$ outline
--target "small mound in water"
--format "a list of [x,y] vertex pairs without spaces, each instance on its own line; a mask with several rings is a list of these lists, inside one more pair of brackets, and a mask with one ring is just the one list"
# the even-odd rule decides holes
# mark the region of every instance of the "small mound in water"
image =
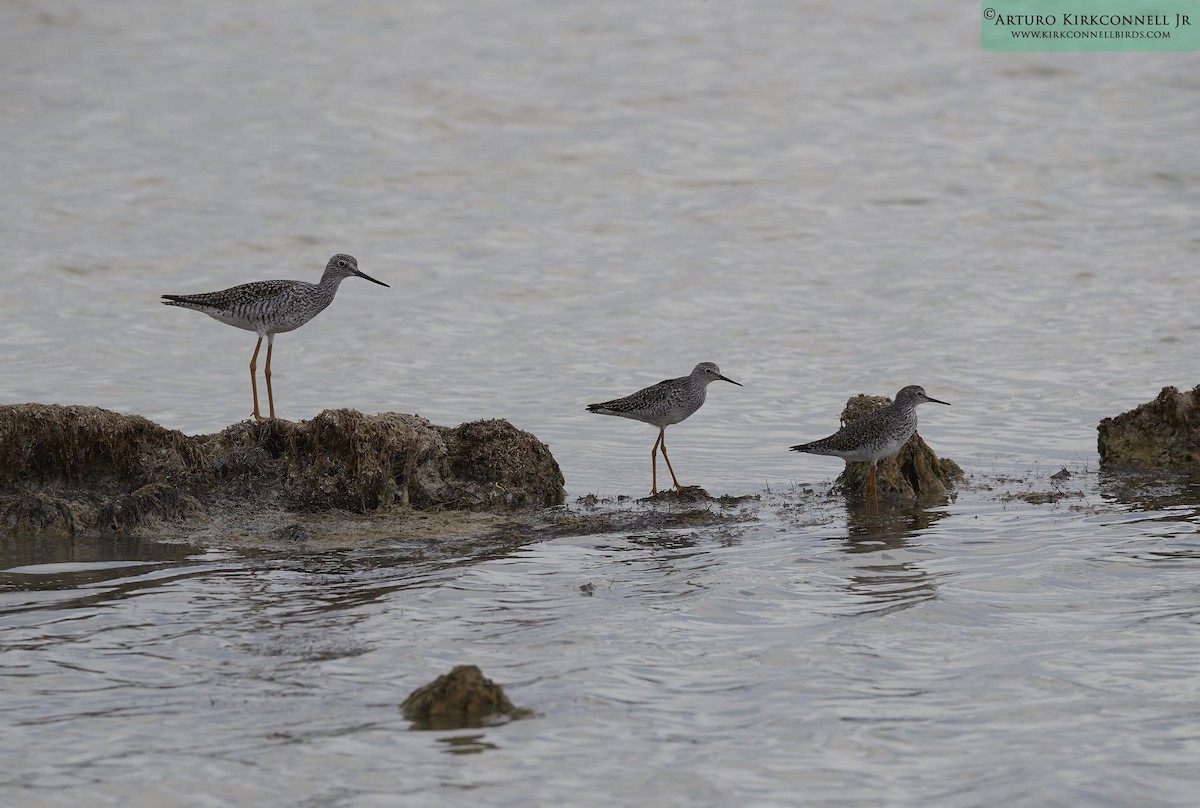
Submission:
[[[943,495],[952,490],[956,481],[964,477],[962,469],[951,459],[938,457],[917,433],[896,454],[879,462],[877,468],[877,483],[880,496],[911,498]],[[888,406],[892,403],[890,398],[883,396],[856,395],[849,399],[841,415],[841,427]],[[848,496],[861,497],[864,491],[869,470],[868,463],[848,462],[835,482],[835,487]]]
[[413,729],[428,730],[444,730],[487,726],[530,716],[531,711],[515,707],[497,684],[483,676],[476,665],[459,665],[429,684],[413,691],[399,707],[407,719],[414,722]]
[[1103,419],[1098,426],[1098,450],[1102,466],[1136,469],[1155,469],[1178,468],[1200,465],[1200,386],[1184,393],[1172,386],[1163,388],[1156,399],[1115,417]]
[[644,503],[691,504],[706,504],[713,499],[706,489],[699,486],[685,486],[680,489],[666,488],[637,501]]
[[71,536],[79,532],[118,533],[169,526],[198,526],[236,516],[249,531],[262,526],[267,516],[281,512],[375,514],[398,508],[426,511],[498,511],[520,506],[552,506],[563,502],[563,475],[546,445],[503,420],[479,421],[449,429],[412,414],[384,413],[371,416],[347,409],[326,410],[308,422],[239,422],[214,435],[188,436],[142,418],[92,407],[28,404],[0,406],[0,524],[10,532]]

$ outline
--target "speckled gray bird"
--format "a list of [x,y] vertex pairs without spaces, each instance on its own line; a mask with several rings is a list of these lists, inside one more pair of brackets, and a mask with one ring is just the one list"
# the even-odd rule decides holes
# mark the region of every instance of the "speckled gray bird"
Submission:
[[256,332],[258,339],[249,365],[254,403],[253,416],[257,421],[265,420],[261,414],[257,395],[256,362],[263,338],[267,338],[268,344],[264,373],[269,401],[269,418],[276,418],[271,383],[271,356],[275,334],[295,330],[311,320],[331,303],[342,280],[355,276],[383,286],[389,286],[359,271],[355,257],[345,254],[335,254],[328,262],[320,281],[316,284],[295,280],[270,280],[247,283],[216,292],[185,295],[162,295],[164,305],[177,306],[198,311],[229,325]]
[[916,408],[919,404],[929,402],[950,405],[946,402],[929,397],[921,386],[909,385],[900,390],[892,403],[883,409],[847,424],[834,434],[819,440],[791,447],[792,451],[841,457],[847,461],[870,463],[867,481],[866,499],[878,507],[878,496],[876,482],[876,466],[879,461],[898,452],[916,431],[918,424]]
[[626,397],[587,406],[588,412],[617,416],[645,422],[659,428],[659,435],[652,449],[652,496],[657,494],[657,450],[661,448],[676,489],[683,490],[670,463],[665,444],[665,428],[670,425],[680,423],[698,410],[705,402],[707,385],[714,381],[722,380],[739,386],[743,385],[722,375],[717,365],[710,362],[702,362],[695,366],[690,375],[666,380],[640,390]]

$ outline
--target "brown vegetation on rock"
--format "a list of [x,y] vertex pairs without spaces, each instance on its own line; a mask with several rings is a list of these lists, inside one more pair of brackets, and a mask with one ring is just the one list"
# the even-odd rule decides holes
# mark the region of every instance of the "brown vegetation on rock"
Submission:
[[171,469],[193,469],[199,466],[202,454],[182,432],[167,429],[143,417],[121,415],[98,407],[25,404],[0,406],[0,484],[9,487],[31,482],[70,485],[107,490],[113,485],[124,486],[131,480],[144,483]]
[[349,409],[326,410],[308,422],[239,422],[214,435],[187,436],[142,418],[91,407],[28,404],[0,406],[0,526],[10,532],[73,535],[76,531],[125,532],[141,525],[203,523],[215,513],[276,511],[374,513],[398,507],[425,510],[492,510],[525,505],[554,505],[563,502],[563,476],[549,449],[533,436],[502,420],[479,421],[452,428],[438,426],[418,416],[386,412],[370,416]]
[[464,483],[457,496],[471,501],[473,508],[490,508],[519,505],[551,506],[562,503],[563,478],[547,447],[542,443],[529,440],[505,420],[495,419],[465,423],[446,432],[445,436],[450,478]]
[[1184,393],[1172,386],[1163,388],[1154,400],[1115,417],[1103,419],[1098,426],[1098,448],[1101,464],[1105,466],[1144,469],[1182,467],[1200,464],[1200,386]]

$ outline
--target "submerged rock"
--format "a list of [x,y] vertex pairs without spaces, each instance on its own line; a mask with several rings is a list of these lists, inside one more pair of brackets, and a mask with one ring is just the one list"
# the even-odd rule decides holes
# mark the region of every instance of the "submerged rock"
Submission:
[[1200,385],[1184,393],[1172,386],[1164,387],[1154,400],[1115,417],[1103,419],[1098,426],[1098,450],[1102,466],[1144,469],[1185,467],[1200,464]]
[[459,665],[429,684],[414,690],[399,707],[405,717],[414,723],[414,729],[428,729],[443,730],[484,726],[529,716],[532,712],[514,706],[498,685],[483,676],[476,665]]
[[[880,497],[894,496],[909,498],[944,495],[952,489],[955,482],[964,476],[962,469],[953,460],[938,457],[917,433],[894,455],[879,461],[877,468],[877,481]],[[893,402],[890,398],[883,396],[856,395],[849,399],[841,415],[841,427],[886,407]],[[861,497],[865,489],[869,467],[867,463],[847,462],[844,470],[835,481],[835,486],[848,496]]]
[[548,513],[547,533],[558,536],[616,532],[639,535],[650,535],[687,528],[698,528],[754,519],[753,513],[760,502],[760,495],[756,494],[737,497],[726,495],[714,498],[699,486],[689,486],[680,491],[666,489],[653,496],[635,499],[629,497],[603,498],[592,493],[577,498],[574,509],[568,507],[556,508]]
[[124,533],[141,526],[202,524],[219,515],[261,516],[267,512],[372,514],[399,508],[427,511],[476,511],[561,504],[563,497],[563,475],[546,445],[503,420],[480,421],[451,428],[435,425],[420,416],[391,413],[370,416],[348,409],[326,410],[308,422],[241,422],[213,435],[187,436],[142,418],[92,407],[28,404],[0,406],[0,525],[9,532],[73,535],[80,531]]

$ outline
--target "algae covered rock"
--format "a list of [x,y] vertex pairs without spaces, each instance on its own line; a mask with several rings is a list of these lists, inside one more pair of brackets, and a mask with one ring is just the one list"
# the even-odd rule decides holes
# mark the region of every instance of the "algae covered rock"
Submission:
[[204,452],[188,437],[139,416],[123,415],[96,407],[25,404],[0,406],[0,528],[9,534],[67,536],[94,529],[116,531],[152,519],[159,513],[169,518],[195,513],[199,503],[187,495],[177,495],[173,484],[185,481],[192,484],[205,473]]
[[0,406],[0,486],[14,486],[36,482],[107,490],[114,485],[125,487],[130,480],[142,483],[153,482],[177,469],[193,471],[202,464],[202,455],[191,439],[176,430],[170,430],[140,416],[123,415],[97,407],[32,404]]
[[[420,416],[389,413],[367,416],[352,409],[325,410],[308,422],[292,422],[280,420],[239,422],[216,434],[197,438],[205,447],[215,472],[227,486],[234,483],[257,491],[257,497],[273,500],[290,510],[315,512],[337,508],[354,513],[369,513],[398,503],[429,508],[443,506],[441,473],[428,474],[430,461],[436,466],[447,452],[440,428]],[[425,473],[417,477],[418,466]]]
[[454,480],[453,497],[473,508],[529,505],[548,506],[562,504],[564,479],[548,448],[504,420],[493,419],[466,423],[442,433],[447,449],[449,479]]
[[452,428],[436,425],[420,416],[388,412],[369,416],[350,409],[325,410],[310,421],[296,423],[276,420],[260,423],[240,422],[214,436],[201,436],[222,479],[268,484],[267,496],[276,496],[291,511],[320,511],[336,508],[355,513],[369,513],[398,504],[422,510],[478,510],[523,505],[555,506],[563,501],[564,477],[547,446],[503,419],[472,422]]
[[515,707],[497,684],[483,676],[476,665],[459,665],[429,684],[414,690],[399,707],[405,717],[414,723],[414,729],[431,729],[442,730],[485,726],[530,715],[530,711]]
[[[880,461],[877,466],[877,484],[881,497],[894,496],[909,498],[943,495],[952,490],[955,482],[964,476],[962,469],[951,459],[938,457],[917,432],[896,454]],[[849,399],[840,417],[842,426],[889,406],[892,402],[890,398],[883,396],[856,395]],[[865,488],[869,467],[868,463],[848,462],[835,482],[835,487],[850,496],[861,496]]]
[[561,504],[564,478],[549,449],[532,435],[503,420],[473,422],[453,428],[435,425],[420,416],[395,413],[367,415],[348,409],[326,410],[307,422],[239,422],[214,435],[187,436],[142,418],[92,407],[28,404],[0,406],[0,528],[11,532],[73,535],[78,531],[126,533],[138,527],[204,523],[216,516],[243,515],[249,528],[266,513],[283,512],[375,514],[399,507],[426,511],[485,510]]
[[1142,469],[1180,467],[1200,465],[1200,385],[1184,393],[1172,386],[1167,386],[1153,400],[1115,417],[1103,419],[1098,426],[1098,449],[1101,465]]

